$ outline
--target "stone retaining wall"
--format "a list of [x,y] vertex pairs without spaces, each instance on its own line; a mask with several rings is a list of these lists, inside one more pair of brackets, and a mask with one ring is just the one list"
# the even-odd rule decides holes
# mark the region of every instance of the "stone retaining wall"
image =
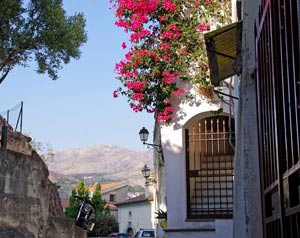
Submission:
[[39,155],[33,151],[31,155],[9,150],[10,149],[0,148],[0,234],[0,238],[87,238],[86,232],[75,225],[73,220],[63,219],[63,213],[59,197],[56,186],[48,179],[49,173],[46,165]]

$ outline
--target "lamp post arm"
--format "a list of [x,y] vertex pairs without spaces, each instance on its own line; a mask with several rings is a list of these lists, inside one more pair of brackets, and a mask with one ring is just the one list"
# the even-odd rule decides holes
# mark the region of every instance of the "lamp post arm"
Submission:
[[148,148],[150,148],[150,146],[154,148],[158,153],[162,153],[162,149],[161,145],[146,143],[147,142],[143,142],[144,145],[147,145]]

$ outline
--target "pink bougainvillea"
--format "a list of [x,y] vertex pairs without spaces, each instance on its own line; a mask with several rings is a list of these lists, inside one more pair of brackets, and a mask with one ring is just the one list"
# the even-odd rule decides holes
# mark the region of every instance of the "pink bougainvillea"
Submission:
[[210,29],[210,25],[207,25],[201,24],[196,28],[199,28],[197,29],[201,31],[201,32],[205,31],[209,31]]
[[[115,70],[118,75],[117,79],[124,85],[112,93],[115,98],[120,94],[127,96],[130,107],[136,112],[144,110],[151,113],[155,112],[156,120],[167,123],[171,121],[174,110],[170,97],[182,97],[186,91],[178,86],[178,80],[187,80],[196,83],[206,83],[207,79],[205,74],[203,74],[203,69],[207,70],[207,64],[206,53],[203,40],[203,33],[210,30],[210,19],[214,18],[214,21],[223,24],[230,21],[230,0],[221,1],[216,0],[110,0],[117,17],[115,25],[124,29],[129,35],[130,48],[124,41],[121,45],[123,49],[129,49],[124,58],[117,63]],[[199,62],[197,67],[202,69],[201,74],[197,74],[192,76],[188,74],[189,70],[195,65],[195,62]]]
[[122,48],[125,49],[127,47],[125,42],[122,43]]

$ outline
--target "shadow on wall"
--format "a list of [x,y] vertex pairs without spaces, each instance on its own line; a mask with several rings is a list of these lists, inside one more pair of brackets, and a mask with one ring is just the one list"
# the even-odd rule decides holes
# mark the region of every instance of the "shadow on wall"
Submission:
[[34,234],[31,233],[24,229],[20,228],[8,227],[3,227],[0,223],[0,237],[7,238],[13,237],[24,238],[33,238],[35,237]]

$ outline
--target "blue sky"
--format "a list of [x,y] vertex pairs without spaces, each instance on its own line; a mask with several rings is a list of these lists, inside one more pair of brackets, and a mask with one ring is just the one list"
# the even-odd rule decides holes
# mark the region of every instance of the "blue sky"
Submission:
[[153,114],[132,112],[125,97],[113,98],[112,91],[122,84],[115,78],[114,69],[115,63],[121,60],[126,52],[121,47],[122,42],[128,40],[128,35],[114,25],[115,19],[113,11],[109,9],[110,5],[109,0],[86,0],[82,1],[64,0],[64,6],[69,16],[75,12],[83,12],[87,21],[88,42],[81,49],[83,54],[79,60],[73,60],[60,71],[58,80],[53,81],[45,75],[40,75],[35,72],[35,64],[27,68],[20,67],[14,69],[0,86],[0,112],[6,111],[22,101],[24,101],[23,132],[28,132],[35,140],[50,144],[56,150],[84,147],[99,144],[111,144],[135,150],[148,150],[140,141],[138,133],[142,126],[148,128],[150,135],[149,141],[152,140],[153,127],[154,123]]

